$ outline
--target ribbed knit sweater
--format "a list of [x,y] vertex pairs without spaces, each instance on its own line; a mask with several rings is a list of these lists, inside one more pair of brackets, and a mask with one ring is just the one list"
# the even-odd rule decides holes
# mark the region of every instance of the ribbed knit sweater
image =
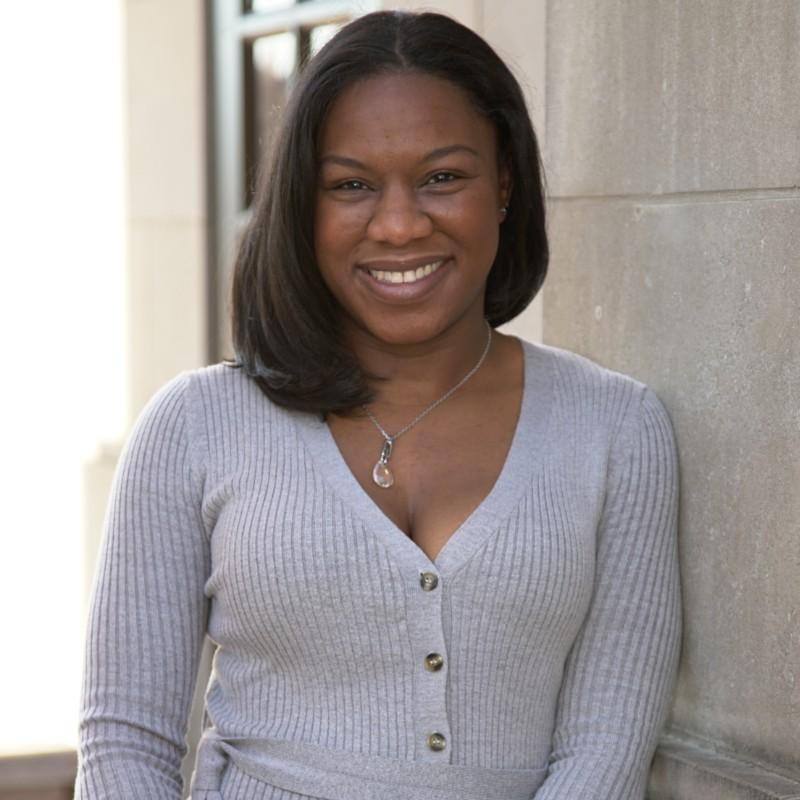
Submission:
[[160,391],[143,412],[123,453],[112,492],[90,613],[81,714],[77,800],[178,800],[181,796],[180,761],[204,634],[217,645],[206,697],[206,727],[195,764],[192,800],[636,800],[644,797],[648,768],[669,703],[679,651],[680,610],[676,539],[677,461],[669,417],[649,387],[567,351],[525,343],[524,386],[520,416],[506,461],[492,491],[450,538],[434,562],[381,512],[351,474],[323,420],[273,405],[241,370],[219,365],[183,374]]

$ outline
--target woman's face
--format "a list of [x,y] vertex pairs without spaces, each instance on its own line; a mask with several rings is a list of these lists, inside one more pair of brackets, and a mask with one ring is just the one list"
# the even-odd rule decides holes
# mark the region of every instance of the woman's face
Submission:
[[321,275],[343,310],[343,320],[371,338],[390,345],[419,343],[432,339],[456,325],[470,325],[482,321],[485,283],[497,250],[502,207],[508,203],[508,171],[498,169],[496,134],[493,124],[477,112],[462,88],[439,78],[417,72],[374,76],[350,86],[338,97],[326,119],[321,134],[315,220],[315,252]]

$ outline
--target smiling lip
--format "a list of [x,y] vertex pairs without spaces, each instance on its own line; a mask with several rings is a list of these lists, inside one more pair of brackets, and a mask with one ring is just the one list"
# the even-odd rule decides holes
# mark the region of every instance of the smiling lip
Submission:
[[439,259],[414,268],[390,270],[375,268],[368,268],[369,274],[379,282],[395,284],[404,283],[402,284],[414,283],[437,271],[441,267],[443,260]]
[[372,292],[386,300],[395,301],[413,301],[427,293],[441,278],[448,259],[442,256],[432,256],[400,261],[377,260],[360,264],[359,268],[364,280]]

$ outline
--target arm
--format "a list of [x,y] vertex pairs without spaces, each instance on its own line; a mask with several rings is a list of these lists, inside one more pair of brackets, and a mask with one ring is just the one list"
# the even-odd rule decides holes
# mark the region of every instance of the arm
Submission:
[[677,544],[678,473],[675,447],[669,418],[656,396],[646,387],[618,434],[610,455],[606,497],[598,531],[594,594],[590,610],[568,658],[561,690],[548,777],[534,796],[536,800],[637,800],[644,798],[649,767],[660,730],[666,716],[678,662],[681,623]]
[[79,734],[79,764],[75,800],[178,800],[181,796],[180,762],[185,752],[185,733],[207,617],[207,601],[202,590],[209,570],[208,539],[201,520],[202,477],[194,453],[199,444],[190,431],[185,397],[190,378],[184,375],[171,382],[153,398],[139,419],[118,465],[106,518],[103,543],[96,573],[87,633]]

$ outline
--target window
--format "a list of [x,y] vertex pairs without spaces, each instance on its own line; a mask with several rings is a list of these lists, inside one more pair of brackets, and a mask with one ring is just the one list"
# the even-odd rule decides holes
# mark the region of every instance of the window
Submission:
[[287,97],[304,64],[349,19],[379,7],[378,2],[347,2],[342,0],[212,0],[210,26],[211,72],[210,76],[212,120],[211,125],[210,244],[211,352],[214,359],[231,356],[228,328],[230,270],[239,231],[247,220],[256,187],[257,177],[271,146],[273,135]]

